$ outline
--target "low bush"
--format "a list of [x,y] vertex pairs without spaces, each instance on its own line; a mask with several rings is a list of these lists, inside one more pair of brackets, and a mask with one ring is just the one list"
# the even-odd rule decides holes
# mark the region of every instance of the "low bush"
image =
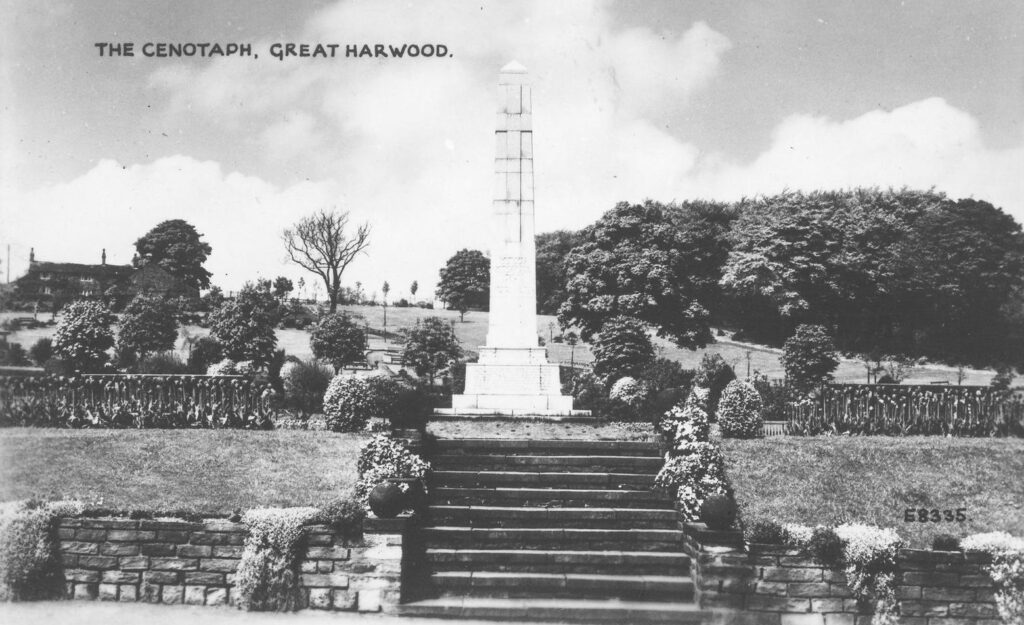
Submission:
[[959,551],[961,550],[959,537],[948,534],[941,534],[934,537],[932,543],[932,549],[936,551]]
[[835,533],[845,544],[843,556],[846,563],[847,582],[855,598],[861,605],[874,607],[873,625],[896,623],[896,557],[903,543],[894,530],[858,524],[845,524],[836,528]]
[[164,352],[151,355],[141,360],[136,367],[136,371],[141,374],[187,374],[189,370],[187,366],[176,353],[170,352]]
[[75,516],[81,512],[82,504],[76,501],[42,502],[29,501],[8,503],[0,506],[0,600],[19,601],[61,598],[64,583],[59,545],[55,524],[61,517]]
[[707,411],[710,419],[714,422],[717,418],[718,403],[721,395],[727,385],[737,378],[733,369],[720,354],[707,353],[703,356],[694,378],[694,385],[708,389],[709,393]]
[[992,564],[984,568],[995,585],[996,591],[995,597],[997,608],[1001,617],[1005,623],[1024,623],[1024,539],[1011,536],[1005,532],[991,532],[967,536],[962,542],[962,546],[965,551],[981,551],[991,554]]
[[321,412],[323,408],[323,398],[334,375],[331,367],[322,364],[314,359],[310,361],[286,362],[281,369],[280,374],[286,405],[291,408],[298,410],[306,415]]
[[363,522],[366,516],[365,509],[354,496],[348,496],[329,502],[322,507],[320,521],[331,528],[347,541],[360,537],[363,531]]
[[737,518],[737,506],[733,497],[725,493],[714,493],[705,498],[700,507],[700,519],[710,529],[718,531],[726,530],[732,527]]
[[[424,478],[430,469],[430,464],[414,453],[401,441],[383,434],[378,434],[361,447],[357,467],[359,477],[356,488],[356,496],[361,505],[367,506],[369,494],[376,485],[398,479],[404,480]],[[408,488],[407,483],[403,488]]]
[[754,386],[746,382],[735,380],[726,385],[718,405],[718,420],[723,438],[755,438],[763,435],[762,404],[761,398]]
[[826,527],[816,527],[806,544],[805,551],[817,562],[826,566],[833,567],[839,566],[843,562],[844,548],[844,542],[834,529]]
[[317,508],[301,507],[297,508],[271,509],[265,508],[251,510],[242,517],[242,522],[248,526],[249,533],[246,538],[243,553],[236,574],[235,589],[237,593],[236,604],[241,608],[252,611],[290,611],[300,607],[299,594],[299,563],[305,536],[305,525],[317,520],[321,513]]
[[675,406],[663,416],[659,424],[659,429],[672,443],[681,442],[692,443],[709,441],[710,425],[706,413],[694,404],[687,403],[682,406]]
[[371,386],[366,378],[341,374],[332,379],[323,398],[323,408],[328,427],[331,431],[340,432],[352,432],[364,430],[375,409],[375,401],[371,391]]
[[709,442],[679,443],[674,451],[675,455],[669,458],[656,477],[655,486],[674,496],[685,519],[692,521],[699,519],[700,507],[706,498],[714,494],[728,494],[729,490],[724,471],[724,462],[720,448],[716,444]]
[[668,389],[680,389],[684,397],[688,394],[696,374],[694,370],[683,369],[682,365],[677,361],[661,357],[657,357],[644,367],[638,377],[655,393]]
[[790,539],[790,534],[784,527],[774,520],[768,520],[762,519],[754,522],[746,528],[745,539],[750,543],[776,545],[785,545],[789,543]]
[[755,371],[750,381],[761,397],[762,403],[762,417],[764,421],[783,421],[787,419],[787,403],[796,399],[784,382],[770,380],[767,376]]
[[206,373],[210,366],[223,360],[223,350],[219,343],[214,339],[210,337],[200,337],[191,348],[187,360],[187,364],[188,372],[194,374],[202,374]]
[[206,371],[206,375],[211,376],[218,376],[239,375],[237,363],[230,359],[226,358],[209,366]]

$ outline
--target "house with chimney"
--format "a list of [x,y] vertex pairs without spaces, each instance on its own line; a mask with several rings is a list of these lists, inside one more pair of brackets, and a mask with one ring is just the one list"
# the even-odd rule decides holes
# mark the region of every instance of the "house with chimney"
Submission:
[[154,265],[138,268],[128,265],[112,265],[107,263],[106,250],[102,250],[100,264],[87,264],[43,261],[37,260],[33,248],[30,252],[28,272],[15,282],[16,297],[24,303],[36,303],[48,307],[79,299],[101,298],[114,286],[125,302],[142,293],[167,297],[199,298],[198,289],[190,287],[161,267]]

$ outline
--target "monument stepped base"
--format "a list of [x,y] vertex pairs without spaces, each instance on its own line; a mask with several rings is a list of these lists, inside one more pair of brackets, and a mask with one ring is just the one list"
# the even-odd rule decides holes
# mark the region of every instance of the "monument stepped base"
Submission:
[[508,410],[500,411],[490,408],[439,408],[434,410],[431,420],[436,421],[482,420],[539,421],[570,422],[589,422],[596,419],[589,410]]

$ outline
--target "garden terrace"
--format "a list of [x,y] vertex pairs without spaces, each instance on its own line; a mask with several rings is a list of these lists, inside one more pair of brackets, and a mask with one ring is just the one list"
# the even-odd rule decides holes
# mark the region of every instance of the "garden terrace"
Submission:
[[[844,522],[857,522],[895,528],[912,547],[929,548],[933,537],[940,534],[964,535],[1001,530],[1017,536],[1024,534],[1024,440],[932,437],[781,437],[757,440],[723,439],[722,444],[728,470],[745,523],[765,519],[786,523],[837,525]],[[966,522],[905,522],[906,509],[954,509],[966,507]]]

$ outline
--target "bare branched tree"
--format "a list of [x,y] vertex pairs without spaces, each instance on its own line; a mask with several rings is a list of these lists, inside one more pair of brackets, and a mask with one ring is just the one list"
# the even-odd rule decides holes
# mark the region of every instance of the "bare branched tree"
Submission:
[[359,225],[351,235],[345,233],[349,223],[349,215],[347,211],[321,211],[304,218],[292,228],[284,230],[283,237],[290,260],[310,272],[319,276],[325,285],[330,304],[330,312],[336,312],[341,286],[341,277],[344,271],[358,254],[364,253],[369,244],[370,225],[366,223]]

